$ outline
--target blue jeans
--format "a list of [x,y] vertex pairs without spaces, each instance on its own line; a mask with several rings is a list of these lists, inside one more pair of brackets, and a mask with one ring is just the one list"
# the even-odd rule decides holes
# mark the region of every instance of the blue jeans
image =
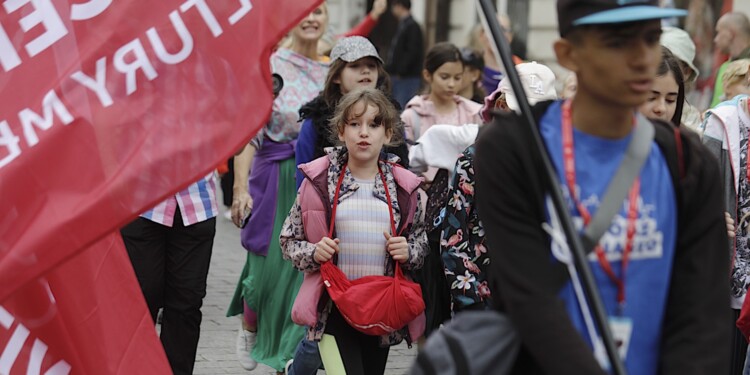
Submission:
[[403,109],[411,98],[418,93],[421,82],[421,77],[400,77],[402,78],[391,77],[393,97],[401,106]]
[[294,355],[293,362],[289,369],[288,373],[286,375],[316,375],[318,370],[322,365],[322,363],[317,342],[308,340],[305,336],[297,346],[296,351]]

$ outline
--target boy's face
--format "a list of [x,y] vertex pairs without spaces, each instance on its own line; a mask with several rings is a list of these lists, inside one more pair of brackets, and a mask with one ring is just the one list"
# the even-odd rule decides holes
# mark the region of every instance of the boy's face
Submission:
[[562,43],[568,43],[567,47],[560,49],[556,44],[556,51],[561,64],[576,73],[578,81],[578,94],[584,93],[597,100],[621,106],[636,107],[645,102],[650,94],[651,90],[661,58],[661,49],[660,42],[661,26],[658,20],[634,23],[586,28],[578,31],[578,38],[569,40],[564,39]]

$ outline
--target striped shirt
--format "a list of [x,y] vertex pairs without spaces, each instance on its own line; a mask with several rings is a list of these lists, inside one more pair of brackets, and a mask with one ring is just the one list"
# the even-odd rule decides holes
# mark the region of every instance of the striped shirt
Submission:
[[370,275],[383,275],[385,270],[386,242],[383,232],[390,232],[390,217],[388,204],[375,196],[374,191],[375,181],[354,180],[359,187],[353,194],[338,204],[336,215],[336,232],[340,240],[338,266],[347,276],[351,280]]
[[208,175],[160,203],[152,209],[142,214],[141,217],[169,227],[173,226],[176,209],[179,206],[180,211],[183,223],[187,226],[210,219],[216,216],[218,211],[216,197],[216,187],[213,171]]

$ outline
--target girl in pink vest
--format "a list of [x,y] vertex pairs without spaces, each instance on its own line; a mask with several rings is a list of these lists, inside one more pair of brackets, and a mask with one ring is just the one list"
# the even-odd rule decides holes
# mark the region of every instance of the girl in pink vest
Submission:
[[[421,267],[427,248],[426,232],[420,220],[421,210],[417,189],[422,179],[394,163],[398,157],[381,153],[383,146],[397,144],[402,141],[400,133],[395,131],[399,114],[384,94],[376,89],[365,88],[348,93],[339,102],[331,123],[338,141],[346,146],[326,149],[327,155],[299,167],[305,176],[297,198],[282,228],[280,240],[284,257],[293,262],[296,268],[307,273],[318,272],[321,264],[337,257],[336,264],[350,280],[373,275],[393,276],[396,261],[406,273]],[[335,343],[340,361],[347,374],[383,374],[390,346],[411,338],[407,330],[403,329],[381,337],[365,335],[348,324],[324,292],[317,313],[317,321],[308,331],[308,339],[317,341],[330,334],[328,340]],[[335,368],[336,363],[329,363],[323,354],[325,368]],[[334,220],[333,235],[329,235],[329,223]]]

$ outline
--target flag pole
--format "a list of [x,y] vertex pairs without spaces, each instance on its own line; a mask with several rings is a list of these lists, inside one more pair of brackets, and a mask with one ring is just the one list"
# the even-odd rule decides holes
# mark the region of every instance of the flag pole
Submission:
[[496,58],[502,62],[521,111],[521,115],[530,128],[532,133],[534,146],[541,155],[547,181],[552,187],[549,192],[555,209],[558,215],[574,261],[575,267],[581,279],[584,291],[609,359],[613,374],[618,375],[623,375],[627,373],[619,355],[610,330],[606,313],[580,238],[574,226],[570,215],[568,206],[563,198],[555,170],[548,157],[524,90],[512,59],[509,42],[504,36],[503,31],[496,17],[494,8],[490,0],[479,0],[479,15],[487,35]]

